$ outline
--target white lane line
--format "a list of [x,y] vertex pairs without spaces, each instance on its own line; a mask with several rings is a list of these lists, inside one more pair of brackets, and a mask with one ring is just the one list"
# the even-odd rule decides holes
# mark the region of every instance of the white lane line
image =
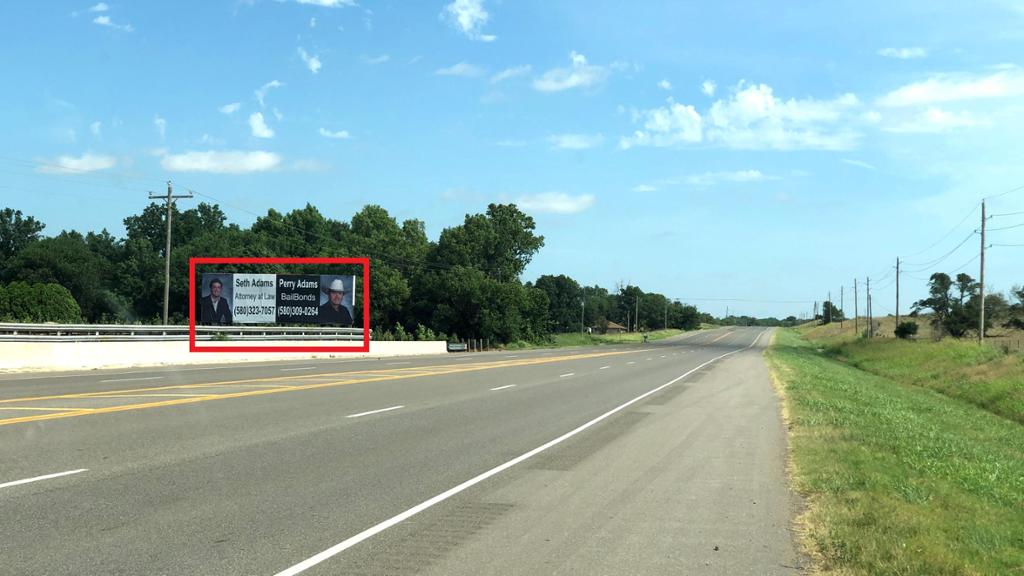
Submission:
[[635,363],[635,361],[631,361],[627,362],[627,365],[634,365]]
[[514,384],[510,384],[512,385],[508,385],[492,388],[489,390],[493,391],[497,391],[517,386]]
[[0,488],[4,488],[44,480],[70,475],[87,471],[89,469],[77,469],[68,471],[39,476],[0,484]]
[[567,374],[562,374],[558,376],[561,378],[572,376],[575,374],[573,373],[565,373]]
[[391,362],[385,364],[387,365],[401,365],[410,364],[413,362],[407,361],[404,361],[400,362]]
[[403,404],[386,408],[371,411],[348,415],[347,418],[356,418],[358,417],[386,412],[404,408]]
[[138,381],[155,380],[165,378],[162,376],[156,376],[154,377],[128,378],[118,379],[109,379],[99,381],[102,383],[119,382]]
[[316,368],[316,366],[304,366],[306,367],[287,368],[283,368],[279,371],[290,371],[307,370]]
[[599,370],[604,370],[609,368],[611,367],[606,365],[599,368]]
[[517,358],[520,356],[516,355],[507,355],[504,357],[509,358]]
[[666,358],[666,355],[662,355],[659,357],[663,358]]
[[653,360],[653,358],[651,357],[649,357],[644,360],[649,361]]
[[722,354],[703,363],[679,376],[624,403],[568,432],[511,460],[478,475],[365,530],[276,574],[275,576],[294,576],[329,559],[353,546],[402,522],[415,515],[460,493],[473,486],[565,441],[613,415],[679,381],[702,368],[723,358],[752,348],[765,330],[760,333],[749,346]]

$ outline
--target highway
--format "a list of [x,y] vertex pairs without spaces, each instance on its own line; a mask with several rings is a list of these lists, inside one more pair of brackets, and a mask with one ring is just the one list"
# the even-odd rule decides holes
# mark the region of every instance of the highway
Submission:
[[324,575],[329,574],[799,574],[802,561],[794,545],[792,522],[799,506],[787,486],[785,432],[762,352],[772,334],[761,327],[708,330],[647,344],[362,360],[344,358],[193,367],[168,367],[70,373],[0,375],[0,574]]

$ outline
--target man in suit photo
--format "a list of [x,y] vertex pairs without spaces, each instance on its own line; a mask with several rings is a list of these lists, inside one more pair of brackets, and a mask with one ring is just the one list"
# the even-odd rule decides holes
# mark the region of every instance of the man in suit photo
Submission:
[[201,301],[201,320],[203,324],[212,325],[232,325],[232,316],[231,307],[226,297],[222,297],[223,284],[221,280],[215,278],[209,282],[209,294],[203,297]]

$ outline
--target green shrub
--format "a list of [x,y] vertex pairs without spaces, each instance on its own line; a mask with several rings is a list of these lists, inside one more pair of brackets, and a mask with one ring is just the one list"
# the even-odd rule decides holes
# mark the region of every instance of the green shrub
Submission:
[[901,322],[894,330],[896,337],[903,339],[909,339],[915,336],[918,332],[918,324],[915,322],[910,321],[906,322]]
[[61,285],[53,283],[29,283],[18,281],[0,287],[0,320],[12,322],[39,323],[45,322],[74,323],[81,321],[81,309],[69,291]]

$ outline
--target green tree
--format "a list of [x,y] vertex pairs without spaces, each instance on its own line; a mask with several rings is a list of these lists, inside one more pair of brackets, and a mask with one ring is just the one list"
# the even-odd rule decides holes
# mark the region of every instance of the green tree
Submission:
[[9,260],[29,244],[40,239],[40,235],[45,225],[30,216],[25,217],[21,211],[10,208],[0,209],[0,270],[3,270]]
[[9,262],[4,274],[7,281],[19,280],[38,283],[55,283],[67,288],[81,307],[81,312],[88,321],[95,322],[109,316],[115,307],[109,306],[114,294],[109,290],[111,265],[91,250],[84,236],[76,232],[63,232],[55,237],[42,239],[28,245]]
[[583,303],[582,292],[578,283],[567,275],[542,275],[535,281],[534,287],[544,292],[547,296],[549,304],[548,313],[554,331],[563,333],[580,331],[581,327],[580,323]]
[[535,225],[532,217],[525,215],[514,205],[489,204],[486,214],[467,215],[462,225],[443,230],[431,258],[432,264],[446,267],[451,266],[472,267],[483,271],[495,280],[508,282],[516,280],[531,260],[533,256],[544,244],[543,236],[534,235]]

